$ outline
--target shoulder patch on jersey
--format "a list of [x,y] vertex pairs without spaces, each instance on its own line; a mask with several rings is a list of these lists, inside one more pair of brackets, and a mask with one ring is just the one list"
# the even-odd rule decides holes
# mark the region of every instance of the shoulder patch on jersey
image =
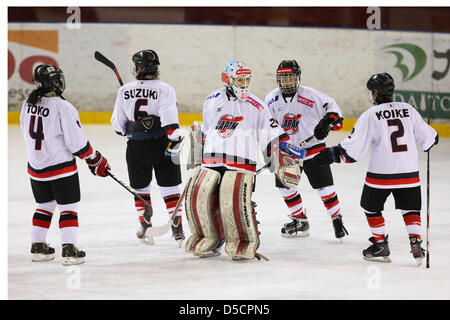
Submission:
[[258,109],[258,111],[260,111],[264,110],[264,106],[263,106],[257,101],[249,96],[247,96],[246,101],[250,103],[252,105]]
[[214,93],[210,95],[206,98],[206,100],[210,100],[211,99],[216,98],[222,93],[220,92],[216,93]]
[[299,95],[297,95],[297,101],[300,103],[312,108],[314,107],[315,101],[313,100],[311,100]]
[[279,95],[277,95],[271,99],[268,103],[268,107],[269,106],[273,103],[279,100]]

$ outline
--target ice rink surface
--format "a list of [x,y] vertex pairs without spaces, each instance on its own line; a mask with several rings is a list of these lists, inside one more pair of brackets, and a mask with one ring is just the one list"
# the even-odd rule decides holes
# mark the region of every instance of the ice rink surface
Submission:
[[[92,175],[83,161],[78,159],[82,198],[79,208],[79,247],[87,252],[87,260],[83,265],[67,267],[62,265],[61,250],[58,223],[59,215],[55,212],[47,241],[56,248],[57,259],[44,263],[32,263],[30,255],[30,231],[35,205],[26,171],[27,155],[19,126],[8,126],[8,194],[8,299],[160,299],[164,300],[269,299],[279,300],[302,299],[450,299],[450,196],[449,181],[450,138],[441,138],[439,144],[431,153],[431,268],[417,267],[410,253],[408,236],[400,212],[395,210],[392,196],[386,202],[384,214],[390,241],[392,263],[376,263],[364,261],[360,252],[369,245],[370,231],[359,202],[368,161],[368,154],[363,162],[352,164],[333,164],[333,170],[336,188],[342,209],[344,223],[350,234],[342,243],[335,239],[331,222],[319,197],[304,176],[299,186],[310,223],[310,237],[287,239],[280,236],[280,227],[288,221],[288,211],[274,183],[274,177],[266,171],[258,176],[253,200],[257,202],[257,218],[260,222],[261,239],[260,252],[271,260],[232,261],[222,247],[222,256],[208,259],[200,259],[180,249],[171,237],[171,232],[155,239],[155,246],[140,244],[135,235],[138,223],[132,196],[111,178],[100,178]],[[128,184],[125,159],[126,139],[115,134],[109,125],[84,125],[84,130],[94,148],[100,150],[109,161],[115,175]],[[160,225],[169,220],[156,182],[152,181],[152,199],[154,210],[153,225]],[[422,227],[424,240],[426,221],[426,153],[420,152],[420,174],[422,182]],[[332,132],[327,139],[327,145],[335,145],[346,137],[348,132]],[[182,166],[183,187],[190,173]],[[184,226],[186,236],[190,235],[186,220]]]

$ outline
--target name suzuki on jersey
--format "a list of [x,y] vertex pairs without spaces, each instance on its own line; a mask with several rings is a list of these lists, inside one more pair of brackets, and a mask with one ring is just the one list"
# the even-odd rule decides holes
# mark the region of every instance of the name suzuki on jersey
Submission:
[[124,99],[126,100],[132,98],[149,98],[157,100],[158,96],[158,92],[157,91],[143,88],[136,88],[134,89],[126,90],[124,93]]
[[397,118],[405,118],[410,116],[409,114],[409,110],[407,109],[393,109],[391,110],[383,110],[375,113],[375,116],[376,114],[378,120],[384,119]]
[[49,109],[45,107],[41,106],[34,105],[28,104],[27,107],[27,113],[32,113],[30,114],[38,115],[43,117],[47,117],[49,114]]

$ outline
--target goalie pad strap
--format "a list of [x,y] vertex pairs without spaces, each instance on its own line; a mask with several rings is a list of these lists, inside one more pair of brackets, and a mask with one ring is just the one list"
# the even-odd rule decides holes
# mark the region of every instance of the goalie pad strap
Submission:
[[248,241],[245,235],[242,225],[240,210],[241,211],[240,195],[241,183],[243,175],[242,173],[238,173],[235,181],[233,195],[233,213],[240,241],[236,251],[238,254],[242,253],[244,247]]

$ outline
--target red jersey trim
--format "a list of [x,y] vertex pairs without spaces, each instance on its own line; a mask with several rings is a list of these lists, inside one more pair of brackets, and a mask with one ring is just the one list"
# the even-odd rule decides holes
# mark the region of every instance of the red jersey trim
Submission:
[[368,171],[365,181],[370,184],[387,186],[402,185],[415,184],[420,183],[419,173],[417,172],[398,174],[375,174]]
[[38,170],[36,170],[29,165],[28,168],[28,173],[31,177],[43,179],[41,178],[49,178],[72,172],[76,172],[77,168],[77,166],[75,160],[74,160],[59,165],[50,167],[46,169]]

